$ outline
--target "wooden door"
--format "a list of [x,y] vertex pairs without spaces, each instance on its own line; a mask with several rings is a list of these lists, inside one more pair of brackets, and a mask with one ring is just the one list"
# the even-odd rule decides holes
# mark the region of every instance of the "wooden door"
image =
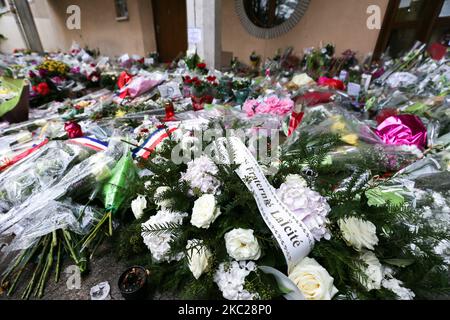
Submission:
[[164,62],[170,62],[179,55],[185,53],[187,49],[187,25],[186,2],[185,0],[152,0],[157,46],[160,60]]
[[398,57],[408,51],[416,41],[427,43],[438,41],[450,32],[450,0],[390,0],[386,12],[383,24],[375,50],[374,59],[377,59],[389,48],[388,54],[394,57]]

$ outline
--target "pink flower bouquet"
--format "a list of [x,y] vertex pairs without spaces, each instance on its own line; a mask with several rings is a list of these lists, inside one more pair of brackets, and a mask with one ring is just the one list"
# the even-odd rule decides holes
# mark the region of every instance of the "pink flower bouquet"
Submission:
[[257,114],[269,114],[283,116],[289,113],[293,110],[294,106],[294,102],[289,98],[285,98],[281,99],[276,96],[272,96],[261,99],[253,99],[247,100],[244,104],[243,109],[249,117],[253,117]]

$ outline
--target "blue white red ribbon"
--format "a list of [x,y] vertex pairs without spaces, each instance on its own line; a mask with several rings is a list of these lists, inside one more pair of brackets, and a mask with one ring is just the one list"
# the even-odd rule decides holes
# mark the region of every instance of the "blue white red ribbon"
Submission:
[[76,138],[68,140],[69,143],[72,143],[82,145],[96,151],[103,151],[107,150],[108,146],[108,142],[106,142],[90,137],[79,137],[81,138]]
[[178,127],[170,126],[166,128],[160,128],[152,132],[148,138],[144,142],[144,143],[137,148],[133,150],[133,157],[140,157],[147,160],[151,153],[156,149],[158,145],[162,144],[174,131],[178,130]]

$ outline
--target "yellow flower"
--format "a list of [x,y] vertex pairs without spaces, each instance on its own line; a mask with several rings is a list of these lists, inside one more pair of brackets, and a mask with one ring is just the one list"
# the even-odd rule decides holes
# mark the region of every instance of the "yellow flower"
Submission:
[[344,130],[345,128],[345,123],[339,120],[339,121],[336,122],[332,125],[331,130],[335,132],[339,132]]
[[122,110],[118,110],[115,115],[116,118],[121,118],[125,116],[126,114],[126,112]]
[[358,143],[358,136],[355,134],[346,134],[341,137],[341,140],[347,143],[348,144],[353,145],[357,145]]

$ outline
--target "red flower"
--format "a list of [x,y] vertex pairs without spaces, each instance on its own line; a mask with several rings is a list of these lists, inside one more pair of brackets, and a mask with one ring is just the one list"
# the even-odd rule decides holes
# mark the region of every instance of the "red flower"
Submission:
[[204,63],[198,63],[197,66],[197,68],[201,69],[205,69],[206,68],[206,64]]
[[319,86],[323,86],[331,88],[337,90],[345,90],[345,85],[342,81],[335,79],[324,77],[320,77],[318,81]]
[[125,71],[123,71],[119,76],[117,83],[117,85],[120,89],[130,82],[132,80],[133,76],[129,74]]
[[447,51],[447,47],[439,43],[433,43],[428,49],[428,53],[429,53],[433,60],[440,61],[445,55]]
[[47,83],[46,82],[42,82],[37,85],[38,86],[33,86],[33,90],[39,94],[39,95],[44,96],[48,95],[50,93],[50,89]]
[[100,74],[96,71],[95,71],[92,73],[87,77],[88,81],[94,82],[98,82],[100,79]]
[[209,76],[205,79],[207,79],[207,81],[212,83],[215,82],[216,78],[215,76]]
[[81,129],[81,126],[75,122],[67,122],[66,124],[65,122],[64,128],[67,133],[69,138],[72,139],[76,138],[84,136],[83,135],[83,133]]
[[191,84],[193,80],[188,74],[186,77],[185,75],[184,82],[184,83],[189,84]]

